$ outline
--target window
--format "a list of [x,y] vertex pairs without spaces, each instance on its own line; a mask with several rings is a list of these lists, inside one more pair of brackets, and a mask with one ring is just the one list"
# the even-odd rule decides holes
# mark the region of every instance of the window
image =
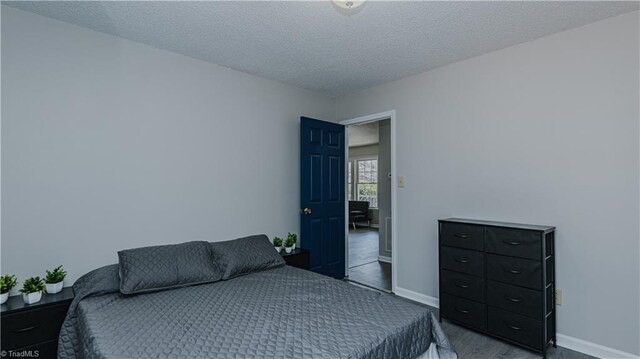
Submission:
[[367,201],[370,203],[370,207],[377,208],[377,194],[378,172],[378,167],[377,169],[378,162],[375,158],[368,160],[357,160],[358,175],[357,176],[357,200],[363,201]]
[[366,158],[368,159],[362,159],[352,160],[348,162],[348,198],[351,200],[368,201],[371,208],[378,208],[378,159]]

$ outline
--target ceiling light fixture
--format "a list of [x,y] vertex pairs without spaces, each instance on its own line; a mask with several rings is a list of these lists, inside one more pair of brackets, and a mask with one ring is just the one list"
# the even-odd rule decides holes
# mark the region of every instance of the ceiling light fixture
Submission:
[[354,0],[341,1],[337,0],[332,0],[333,3],[340,8],[348,10],[351,10],[356,8],[362,5],[365,1],[365,0],[358,1]]

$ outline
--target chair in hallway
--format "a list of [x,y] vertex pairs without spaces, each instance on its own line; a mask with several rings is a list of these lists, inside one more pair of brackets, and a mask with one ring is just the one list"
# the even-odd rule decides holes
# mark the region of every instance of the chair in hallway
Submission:
[[371,221],[369,215],[369,201],[349,201],[349,222],[352,223],[354,230],[356,229],[356,222],[367,222],[369,229]]

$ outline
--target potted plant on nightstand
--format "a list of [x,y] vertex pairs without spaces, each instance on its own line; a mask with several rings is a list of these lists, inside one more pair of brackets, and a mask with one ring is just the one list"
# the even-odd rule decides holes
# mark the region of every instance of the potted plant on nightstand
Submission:
[[4,304],[8,299],[9,294],[10,290],[14,288],[17,284],[17,280],[15,275],[5,275],[0,277],[0,289],[1,294],[0,299],[0,304]]
[[285,251],[287,254],[291,253],[295,244],[295,239],[289,234],[286,239],[285,242]]
[[37,276],[28,278],[23,282],[23,286],[20,292],[22,293],[23,299],[26,304],[31,304],[36,303],[41,300],[42,294],[45,290],[45,286],[43,280]]
[[293,241],[292,250],[295,250],[297,241],[297,235],[289,232],[287,235],[287,240],[288,242],[290,238]]
[[63,281],[66,276],[67,272],[62,269],[62,265],[57,267],[52,271],[46,270],[45,282],[46,292],[50,294],[54,294],[60,292],[63,287]]
[[276,251],[280,252],[283,242],[283,240],[277,236],[273,238],[273,244]]

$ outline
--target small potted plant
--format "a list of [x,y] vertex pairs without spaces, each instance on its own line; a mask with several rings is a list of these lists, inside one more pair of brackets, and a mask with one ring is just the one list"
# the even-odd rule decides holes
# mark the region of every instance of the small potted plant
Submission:
[[0,304],[4,304],[8,299],[9,294],[10,290],[14,288],[17,284],[17,280],[15,275],[5,275],[0,277],[0,285],[1,289]]
[[54,294],[62,291],[64,278],[66,277],[67,272],[62,268],[62,264],[51,271],[46,270],[45,282],[46,292],[50,294]]
[[39,276],[27,278],[23,283],[23,288],[19,291],[22,293],[23,299],[26,304],[31,304],[36,303],[41,300],[42,294],[45,290],[45,286],[43,281]]
[[289,234],[286,239],[285,242],[285,251],[287,254],[291,253],[295,244],[295,239]]
[[297,235],[289,232],[287,235],[287,242],[290,238],[293,241],[292,250],[295,250],[297,241]]
[[273,242],[274,248],[275,248],[278,253],[279,251],[280,253],[283,242],[283,240],[282,239],[276,236],[275,238],[274,236]]

